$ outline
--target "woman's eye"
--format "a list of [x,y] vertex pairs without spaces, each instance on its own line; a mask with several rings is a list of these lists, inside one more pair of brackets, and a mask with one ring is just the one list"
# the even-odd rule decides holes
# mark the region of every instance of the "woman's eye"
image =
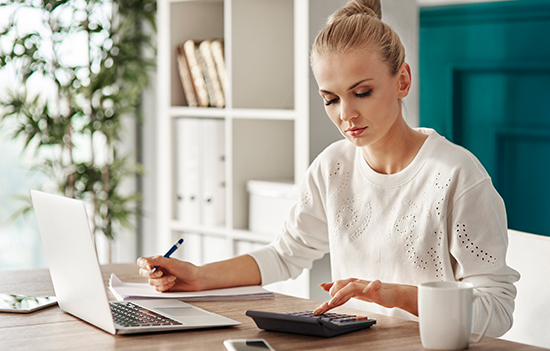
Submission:
[[335,99],[329,99],[331,100],[325,99],[325,106],[328,106],[337,102],[338,100],[338,98],[333,98]]
[[372,91],[372,89],[369,89],[368,91],[360,93],[357,93],[356,96],[357,97],[361,98],[366,97],[371,95]]

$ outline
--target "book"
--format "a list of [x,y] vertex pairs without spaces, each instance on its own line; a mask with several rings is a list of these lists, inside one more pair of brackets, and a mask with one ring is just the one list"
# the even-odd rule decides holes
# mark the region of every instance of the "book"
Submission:
[[213,59],[215,63],[221,88],[225,97],[227,93],[227,83],[226,70],[224,56],[224,52],[223,41],[220,39],[215,39],[210,42],[210,49]]
[[216,66],[211,50],[211,40],[204,40],[198,45],[200,53],[199,55],[202,60],[201,65],[204,75],[210,100],[210,105],[212,106],[221,108],[225,106],[225,100]]
[[190,69],[184,51],[183,45],[177,46],[177,60],[178,70],[184,93],[188,106],[193,107],[197,107],[198,105],[194,86],[190,72]]
[[201,71],[204,81],[206,90],[208,97],[208,106],[218,106],[217,96],[214,90],[213,84],[213,80],[209,73],[206,61],[200,49],[200,44],[195,47],[195,55]]
[[176,52],[177,62],[177,66],[185,97],[188,106],[193,107],[207,107],[209,106],[221,108],[225,107],[226,79],[226,74],[223,47],[223,41],[219,39],[213,39],[201,41],[189,40],[178,46]]
[[131,299],[150,298],[161,298],[176,299],[187,302],[200,301],[219,301],[242,300],[262,300],[274,298],[274,293],[265,289],[260,286],[248,286],[229,288],[207,290],[195,292],[158,292],[150,285],[146,283],[130,283],[122,282],[115,274],[111,274],[109,281],[109,288],[117,300],[120,301]]
[[196,44],[194,40],[187,40],[183,45],[183,49],[186,57],[189,68],[189,70],[195,90],[196,94],[197,102],[198,106],[203,107],[209,107],[209,102],[208,93],[206,89],[206,83],[204,79],[203,72],[199,64],[199,60],[197,56]]

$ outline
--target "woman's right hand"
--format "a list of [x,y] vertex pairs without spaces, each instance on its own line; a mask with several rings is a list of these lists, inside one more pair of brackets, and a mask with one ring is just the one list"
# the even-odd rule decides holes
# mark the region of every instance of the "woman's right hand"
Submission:
[[[196,291],[200,290],[199,281],[199,267],[187,262],[172,258],[166,258],[162,256],[155,256],[151,257],[139,257],[136,264],[140,267],[139,274],[142,277],[149,278],[149,284],[154,287],[157,291],[163,292],[168,291]],[[154,266],[160,266],[154,273],[150,273]]]

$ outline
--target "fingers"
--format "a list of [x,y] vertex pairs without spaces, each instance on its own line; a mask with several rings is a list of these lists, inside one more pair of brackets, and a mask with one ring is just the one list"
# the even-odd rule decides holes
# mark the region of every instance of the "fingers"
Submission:
[[330,290],[334,283],[330,282],[332,283],[321,283],[319,286],[324,290],[328,292]]
[[166,291],[172,288],[175,284],[177,278],[174,276],[168,276],[158,279],[151,279],[149,280],[149,284],[155,288],[155,290],[160,291]]
[[[139,271],[140,276],[149,279],[149,284],[154,286],[157,291],[195,291],[200,289],[199,285],[199,268],[191,263],[179,260],[175,258],[166,258],[162,256],[155,256],[151,257],[141,257],[136,261]],[[159,268],[153,272],[150,270],[157,265]]]
[[323,303],[323,304],[313,311],[313,313],[317,315],[326,313],[331,308],[328,302]]
[[159,256],[152,257],[139,257],[136,263],[140,267],[139,271],[139,275],[142,277],[149,278],[149,284],[154,287],[158,291],[166,291],[170,289],[175,285],[176,277],[172,275],[166,275],[162,269],[157,269],[153,272],[150,271],[156,266],[160,266],[159,261],[162,261],[163,257]]
[[160,271],[158,269],[153,272],[152,271],[155,266],[161,267],[168,268],[172,266],[175,260],[167,258],[161,256],[154,256],[152,257],[140,257],[136,262],[140,269],[140,276],[145,277],[158,277],[162,276],[162,273],[156,273]]
[[147,268],[140,268],[139,273],[139,274],[141,277],[150,278],[159,278],[164,274],[162,270],[161,269],[157,269],[155,272],[151,273],[151,270]]
[[332,297],[330,301],[326,302],[317,308],[313,313],[321,314],[326,312],[331,309],[342,305],[352,298],[380,305],[389,308],[399,307],[416,315],[417,301],[417,288],[414,286],[409,286],[401,284],[383,283],[379,280],[369,281],[361,280],[353,279],[340,280],[330,283],[321,284],[322,288],[330,293]]
[[341,280],[331,283],[325,283],[320,286],[325,290],[329,291],[332,298],[330,301],[324,303],[315,310],[313,314],[322,314],[333,308],[340,306],[344,304],[352,298],[361,293],[365,287],[365,282],[359,281],[356,279],[350,279],[346,280]]
[[380,280],[376,280],[371,282],[363,289],[362,294],[366,296],[367,298],[372,294],[378,293],[382,286],[382,284]]
[[331,307],[331,308],[339,306],[345,303],[350,299],[363,290],[363,286],[361,286],[355,282],[350,282],[344,286],[340,289],[333,293],[334,286],[331,290],[332,299],[328,303]]
[[139,275],[142,277],[149,278],[154,277],[158,277],[162,276],[162,272],[161,270],[157,270],[153,273],[151,273],[151,272],[153,265],[151,265],[150,260],[149,258],[139,257],[136,263],[140,267],[139,271]]

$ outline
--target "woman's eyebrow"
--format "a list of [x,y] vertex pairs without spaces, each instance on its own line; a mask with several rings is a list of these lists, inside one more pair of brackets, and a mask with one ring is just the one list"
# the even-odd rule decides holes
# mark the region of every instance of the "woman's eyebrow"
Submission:
[[[367,81],[375,80],[372,78],[366,78],[368,79],[364,79],[354,84],[348,88],[348,91],[353,89],[359,85]],[[320,89],[319,92],[322,93],[332,95],[334,95],[334,93],[330,91],[324,89]]]
[[368,79],[364,79],[354,84],[348,88],[348,91],[353,89],[359,85],[367,81],[373,80],[373,78],[366,78]]

